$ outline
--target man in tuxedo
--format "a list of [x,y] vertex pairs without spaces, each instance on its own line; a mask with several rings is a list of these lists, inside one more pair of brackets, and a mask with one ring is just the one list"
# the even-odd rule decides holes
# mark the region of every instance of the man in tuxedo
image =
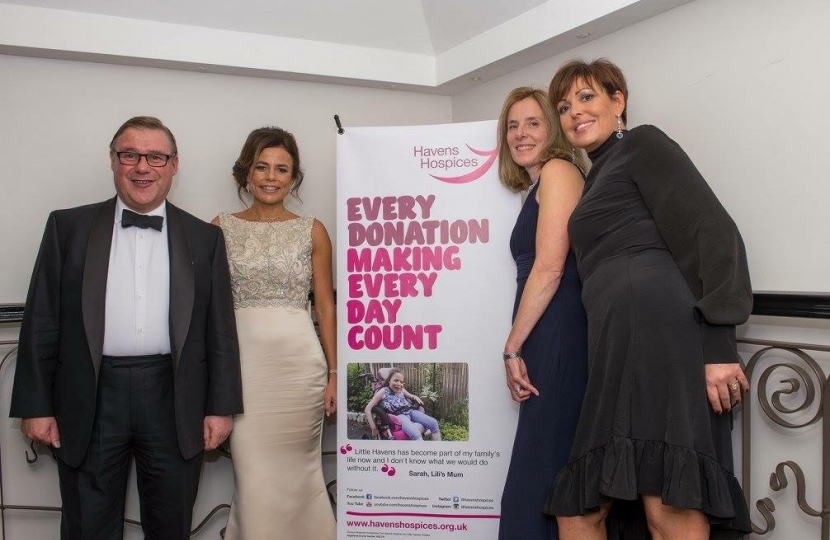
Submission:
[[32,277],[22,323],[10,416],[22,418],[21,429],[28,438],[53,447],[58,463],[62,505],[61,538],[65,540],[120,540],[123,536],[124,503],[130,456],[135,458],[143,528],[146,540],[188,539],[204,450],[214,449],[230,435],[233,415],[242,412],[238,346],[225,247],[221,230],[165,202],[179,163],[174,135],[155,117],[134,117],[121,126],[110,143],[110,157],[117,197],[100,203],[50,213]]

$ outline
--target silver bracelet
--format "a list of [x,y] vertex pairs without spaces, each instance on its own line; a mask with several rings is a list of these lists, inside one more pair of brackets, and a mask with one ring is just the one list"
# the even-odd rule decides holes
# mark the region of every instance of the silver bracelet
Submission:
[[503,360],[506,361],[510,359],[519,358],[521,358],[521,351],[516,351],[512,352],[503,352]]

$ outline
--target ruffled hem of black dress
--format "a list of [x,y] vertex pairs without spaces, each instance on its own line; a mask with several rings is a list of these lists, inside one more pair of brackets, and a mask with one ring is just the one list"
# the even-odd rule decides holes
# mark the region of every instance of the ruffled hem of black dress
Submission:
[[635,537],[628,534],[613,534],[616,531],[645,528],[645,517],[641,504],[632,505],[622,501],[637,501],[641,495],[660,495],[664,504],[679,508],[699,509],[708,516],[712,528],[711,539],[724,540],[736,539],[751,532],[751,523],[740,485],[734,475],[726,469],[713,457],[699,453],[692,449],[668,444],[664,441],[636,440],[615,436],[610,444],[595,449],[566,465],[559,473],[552,487],[543,510],[546,514],[562,516],[576,516],[598,510],[601,504],[615,500],[609,519],[609,538]]

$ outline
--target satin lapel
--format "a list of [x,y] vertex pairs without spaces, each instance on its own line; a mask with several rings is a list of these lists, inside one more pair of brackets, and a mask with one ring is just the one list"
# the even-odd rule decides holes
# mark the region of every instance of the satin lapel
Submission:
[[195,288],[194,270],[190,247],[180,212],[177,208],[168,202],[167,209],[169,257],[170,263],[170,333],[174,372],[175,374],[185,342],[190,324],[194,302]]
[[97,380],[102,354],[104,335],[107,279],[113,231],[114,217],[116,198],[103,203],[94,219],[87,242],[82,287],[82,317],[88,345]]

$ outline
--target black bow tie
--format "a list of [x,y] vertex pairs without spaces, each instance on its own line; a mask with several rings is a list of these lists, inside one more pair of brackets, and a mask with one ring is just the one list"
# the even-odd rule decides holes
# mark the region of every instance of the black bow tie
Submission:
[[125,208],[122,212],[121,226],[125,228],[133,226],[143,229],[152,228],[158,231],[162,231],[163,220],[163,216],[152,215],[145,215],[136,213]]

